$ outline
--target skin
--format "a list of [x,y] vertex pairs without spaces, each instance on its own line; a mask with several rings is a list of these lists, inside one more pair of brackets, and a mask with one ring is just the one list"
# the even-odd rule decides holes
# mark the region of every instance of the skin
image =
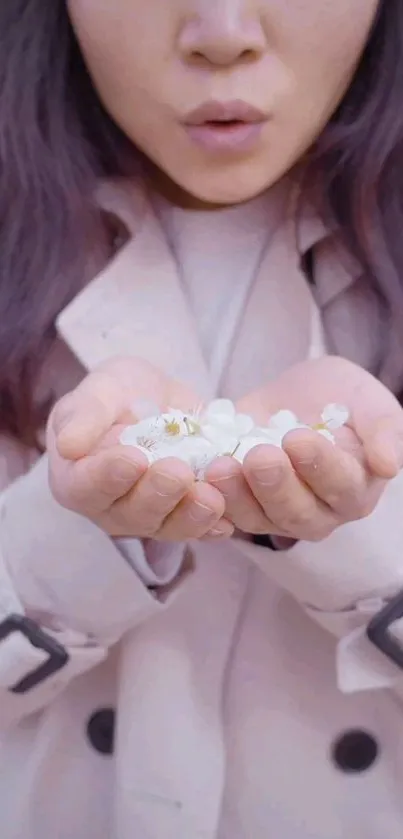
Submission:
[[[68,0],[68,9],[91,76],[105,107],[137,147],[141,148],[154,164],[156,187],[169,188],[172,197],[183,204],[212,207],[245,201],[274,185],[282,175],[294,167],[324,127],[349,86],[377,11],[378,0],[214,0],[114,0]],[[308,422],[328,402],[338,401],[351,407],[351,426],[340,435],[337,448],[313,432],[294,432],[288,436],[283,451],[267,445],[251,452],[242,467],[226,457],[213,464],[205,482],[196,484],[188,468],[177,460],[162,461],[149,469],[137,450],[118,446],[119,431],[130,418],[127,407],[140,396],[158,402],[162,407],[198,404],[198,398],[142,361],[134,359],[110,360],[57,405],[48,424],[51,488],[61,504],[91,518],[111,535],[175,540],[231,535],[234,526],[246,532],[276,534],[314,541],[325,537],[341,524],[370,514],[387,484],[403,465],[403,413],[393,396],[368,373],[340,358],[326,358],[301,364],[258,393],[247,396],[239,407],[261,419],[286,404]],[[225,100],[242,99],[264,111],[268,118],[257,144],[246,152],[212,153],[193,144],[182,124],[183,117],[208,99]],[[300,385],[309,376],[309,392]]]
[[[241,202],[256,195],[273,184],[299,160],[324,127],[349,86],[377,10],[377,0],[204,0],[67,0],[67,6],[89,70],[100,97],[109,113],[128,136],[186,195],[213,204]],[[194,146],[180,122],[191,110],[210,99],[221,101],[240,99],[261,109],[269,118],[257,147],[248,153],[236,155],[212,155]]]

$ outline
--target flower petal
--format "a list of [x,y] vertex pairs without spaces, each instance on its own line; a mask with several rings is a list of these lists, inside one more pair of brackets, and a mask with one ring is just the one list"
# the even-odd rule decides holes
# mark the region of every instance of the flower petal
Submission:
[[329,403],[324,409],[321,415],[322,420],[329,429],[336,429],[341,427],[346,424],[349,418],[349,409],[345,406],[334,403]]
[[236,412],[234,403],[228,399],[215,399],[208,404],[203,414],[203,418],[210,422],[215,420],[218,417],[226,417],[227,421],[234,419]]
[[274,435],[271,440],[267,434],[265,437],[251,435],[241,439],[237,448],[233,455],[234,459],[241,463],[242,463],[249,452],[254,448],[260,445],[273,445],[280,448],[281,446],[281,440],[279,436]]
[[181,423],[186,418],[187,414],[180,409],[168,408],[168,410],[164,412],[161,416],[166,420],[170,421],[171,420],[175,420]]
[[203,437],[221,454],[232,452],[237,445],[239,440],[238,434],[233,433],[232,429],[221,428],[213,425],[206,426],[203,426]]
[[167,457],[175,457],[188,464],[198,480],[202,479],[206,469],[217,456],[217,452],[214,446],[201,437],[190,436],[181,438],[173,445],[163,443],[157,446],[153,453],[157,460]]
[[283,438],[287,432],[285,432],[281,429],[272,428],[266,427],[261,428],[257,426],[254,430],[253,435],[249,435],[260,441],[260,444],[281,445]]
[[157,427],[155,422],[151,422],[148,420],[143,420],[138,423],[126,427],[122,432],[120,436],[120,442],[124,445],[138,445],[138,441],[142,439],[153,441],[157,440],[160,436],[161,430]]
[[284,409],[271,416],[269,420],[269,428],[278,428],[284,431],[292,430],[296,427],[298,427],[299,423],[297,416],[290,410]]
[[239,437],[243,437],[253,431],[254,425],[253,418],[246,414],[239,413],[235,415],[234,423],[235,429]]

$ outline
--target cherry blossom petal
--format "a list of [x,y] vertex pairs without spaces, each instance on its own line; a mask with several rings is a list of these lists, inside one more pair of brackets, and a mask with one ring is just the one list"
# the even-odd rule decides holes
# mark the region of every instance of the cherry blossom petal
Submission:
[[281,446],[281,439],[279,435],[274,435],[271,439],[269,435],[259,436],[250,435],[241,439],[237,448],[233,455],[234,459],[242,464],[248,453],[254,448],[260,445],[273,445],[280,448]]
[[234,425],[237,433],[240,438],[251,433],[254,427],[254,422],[250,415],[238,413],[235,418]]
[[321,418],[324,424],[330,429],[337,429],[345,425],[349,418],[349,412],[346,406],[341,405],[334,403],[329,403],[324,409],[321,415]]
[[120,441],[123,445],[138,445],[139,440],[143,439],[151,441],[157,440],[163,432],[164,424],[158,417],[154,417],[146,420],[142,420],[138,423],[126,427],[121,434]]
[[285,433],[298,427],[299,423],[297,416],[290,410],[284,409],[271,416],[269,422],[269,428],[276,428],[281,429]]
[[204,416],[209,419],[219,416],[224,416],[230,419],[234,419],[236,413],[236,409],[234,404],[230,399],[219,398],[211,401],[208,405],[204,413]]

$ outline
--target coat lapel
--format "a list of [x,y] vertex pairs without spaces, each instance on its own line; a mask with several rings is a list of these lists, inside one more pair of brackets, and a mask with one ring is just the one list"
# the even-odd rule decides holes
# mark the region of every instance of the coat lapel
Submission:
[[177,268],[159,223],[148,204],[144,203],[141,218],[134,216],[127,204],[119,211],[123,204],[115,201],[114,210],[122,217],[132,236],[129,241],[100,274],[96,276],[60,315],[57,322],[58,332],[86,369],[91,370],[109,357],[123,355],[131,355],[141,357],[185,383],[203,398],[210,396],[209,375],[197,340],[194,321],[181,288]]
[[319,319],[312,293],[301,268],[301,255],[316,244],[316,300],[319,307],[324,307],[353,282],[357,272],[343,267],[342,261],[336,257],[329,232],[310,209],[306,208],[296,231],[290,211],[288,221],[277,228],[265,250],[236,334],[230,347],[217,394],[213,394],[211,378],[198,341],[196,323],[181,285],[178,269],[160,224],[143,188],[104,184],[99,193],[99,202],[102,207],[120,217],[128,229],[131,239],[101,273],[97,275],[59,316],[57,326],[59,333],[86,369],[91,370],[107,358],[119,355],[140,356],[187,384],[204,400],[220,394],[236,400],[277,376],[288,367],[312,355],[312,342],[324,346],[317,329]]
[[247,303],[222,385],[223,392],[233,398],[239,398],[281,374],[286,368],[308,357],[310,353],[314,307],[312,294],[300,267],[300,260],[295,241],[295,231],[291,224],[286,224],[276,231],[264,255]]

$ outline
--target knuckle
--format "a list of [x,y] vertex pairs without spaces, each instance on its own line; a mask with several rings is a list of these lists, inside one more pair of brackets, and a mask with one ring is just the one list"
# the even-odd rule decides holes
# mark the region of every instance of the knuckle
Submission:
[[357,502],[352,506],[350,516],[351,514],[351,520],[362,520],[366,518],[374,511],[375,504],[365,499]]
[[303,508],[294,512],[286,513],[281,517],[281,524],[284,529],[290,532],[310,532],[314,530],[314,518],[312,509],[310,507],[306,508]]
[[[376,499],[367,493],[357,488],[357,490],[350,492],[347,499],[346,498],[338,499],[339,507],[342,511],[344,521],[355,521],[367,518],[373,511],[376,505]],[[334,509],[337,509],[336,504]]]
[[313,543],[318,543],[329,537],[333,532],[336,528],[336,524],[329,525],[328,523],[323,525],[318,525],[307,538],[307,540]]
[[137,515],[131,510],[129,511],[126,507],[122,508],[118,503],[110,514],[110,518],[114,531],[126,536],[131,537],[144,539],[153,538],[157,529],[152,523]]

